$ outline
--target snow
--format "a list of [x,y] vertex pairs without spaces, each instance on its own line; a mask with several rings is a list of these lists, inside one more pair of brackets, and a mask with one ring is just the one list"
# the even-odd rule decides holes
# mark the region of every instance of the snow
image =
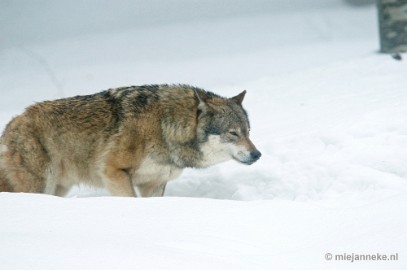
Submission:
[[402,261],[362,262],[342,262],[324,261],[325,253],[341,254],[354,252],[391,254],[397,252],[401,255],[406,253],[405,243],[407,236],[403,231],[407,222],[398,210],[390,211],[407,202],[404,196],[394,197],[361,207],[348,207],[328,205],[321,202],[295,202],[287,200],[272,200],[245,202],[223,200],[172,198],[134,199],[122,198],[107,198],[64,199],[40,195],[0,194],[0,207],[3,218],[1,239],[2,269],[219,269],[402,269]]
[[[229,10],[227,1],[222,5],[217,1],[200,2],[192,14],[186,12],[191,5],[182,0],[158,8],[140,0],[139,21],[131,18],[132,1],[121,0],[123,7],[112,6],[113,18],[101,18],[100,25],[94,22],[104,14],[103,6],[89,4],[85,9],[95,8],[90,18],[76,14],[87,26],[80,31],[81,20],[70,23],[67,17],[57,18],[58,7],[45,0],[40,7],[29,3],[19,12],[23,18],[9,16],[21,8],[9,3],[0,12],[13,23],[0,28],[0,33],[9,37],[0,48],[0,128],[34,101],[95,92],[111,87],[149,83],[187,83],[203,87],[225,96],[234,96],[245,88],[248,92],[243,103],[248,111],[252,127],[251,138],[263,155],[256,164],[245,166],[232,161],[203,170],[185,170],[181,177],[170,183],[163,198],[112,198],[106,191],[83,187],[75,188],[66,199],[43,195],[0,193],[0,253],[1,269],[328,269],[405,269],[407,210],[407,90],[407,64],[376,53],[378,45],[376,11],[372,5],[357,7],[338,1],[302,1],[255,1],[251,5],[241,0]],[[326,261],[327,254],[398,254],[399,261]],[[46,27],[46,17],[56,16],[54,25]],[[145,12],[163,15],[154,22]],[[42,11],[46,6],[55,12],[44,15]],[[62,8],[68,11],[75,5],[73,1]],[[29,28],[24,20],[33,22]]]

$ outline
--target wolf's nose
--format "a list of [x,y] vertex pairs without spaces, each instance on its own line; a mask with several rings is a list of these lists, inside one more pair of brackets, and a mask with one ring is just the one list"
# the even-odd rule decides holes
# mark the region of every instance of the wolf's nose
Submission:
[[253,160],[258,160],[261,156],[262,155],[260,151],[256,150],[255,150],[251,152],[250,155]]

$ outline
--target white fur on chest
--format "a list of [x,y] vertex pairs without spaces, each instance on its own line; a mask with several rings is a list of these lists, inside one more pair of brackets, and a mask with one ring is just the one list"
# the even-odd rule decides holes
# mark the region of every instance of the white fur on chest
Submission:
[[140,166],[135,172],[135,179],[133,179],[134,184],[139,184],[149,182],[166,182],[174,179],[182,173],[182,169],[172,165],[166,164],[161,164],[157,162],[153,159],[147,156],[143,161]]

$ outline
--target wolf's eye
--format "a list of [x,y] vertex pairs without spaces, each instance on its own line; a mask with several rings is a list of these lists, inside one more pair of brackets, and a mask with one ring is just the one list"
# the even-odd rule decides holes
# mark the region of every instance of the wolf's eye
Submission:
[[238,137],[238,134],[234,131],[230,131],[229,134],[233,136]]

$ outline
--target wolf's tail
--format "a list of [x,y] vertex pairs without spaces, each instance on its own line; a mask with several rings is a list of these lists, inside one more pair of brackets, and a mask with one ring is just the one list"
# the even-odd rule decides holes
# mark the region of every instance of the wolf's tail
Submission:
[[0,168],[0,192],[12,192],[12,189],[6,177],[6,175],[4,171]]

